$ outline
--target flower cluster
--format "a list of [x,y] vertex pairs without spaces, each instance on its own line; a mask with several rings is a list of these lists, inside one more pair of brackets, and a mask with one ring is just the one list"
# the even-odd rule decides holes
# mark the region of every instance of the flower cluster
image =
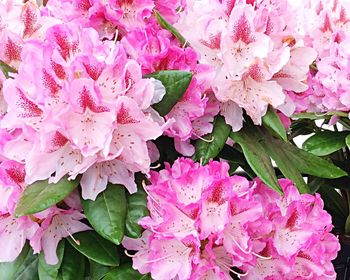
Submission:
[[215,76],[211,85],[216,97],[220,101],[221,113],[225,118],[226,122],[232,126],[233,130],[239,130],[243,124],[243,108],[256,124],[261,124],[261,119],[265,114],[269,105],[281,111],[286,115],[291,115],[294,111],[294,105],[285,91],[303,92],[308,88],[305,82],[310,65],[317,56],[313,49],[303,46],[297,27],[293,18],[293,11],[286,0],[280,1],[254,1],[250,4],[243,1],[202,1],[187,1],[187,8],[177,26],[191,44],[201,55],[201,62],[209,64],[214,68]]
[[314,196],[305,194],[301,195],[293,184],[288,180],[279,180],[285,195],[280,195],[259,181],[250,182],[244,177],[228,175],[229,164],[211,161],[207,166],[201,166],[189,159],[180,158],[171,166],[167,165],[164,171],[151,173],[151,185],[144,186],[148,196],[148,207],[151,215],[142,219],[140,223],[145,229],[142,238],[137,240],[125,237],[122,243],[127,250],[138,251],[133,257],[133,267],[143,273],[150,272],[154,280],[171,279],[231,279],[230,272],[246,279],[335,279],[335,271],[330,261],[336,257],[339,246],[338,239],[330,233],[332,227],[330,214],[323,210],[323,203],[319,195]]
[[317,59],[314,64],[315,68],[309,75],[309,89],[302,94],[291,92],[291,97],[295,102],[298,112],[326,112],[341,111],[350,112],[349,85],[349,76],[350,72],[349,55],[349,45],[350,39],[349,34],[350,20],[349,15],[350,11],[348,3],[341,1],[321,1],[305,1],[304,13],[300,19],[303,23],[303,27],[305,34],[304,42],[317,51]]

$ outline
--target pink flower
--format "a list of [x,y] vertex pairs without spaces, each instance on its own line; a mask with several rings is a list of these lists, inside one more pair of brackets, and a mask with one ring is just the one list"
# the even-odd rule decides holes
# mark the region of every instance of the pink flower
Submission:
[[134,268],[139,269],[142,273],[151,272],[153,279],[197,279],[192,277],[198,273],[203,274],[212,269],[219,275],[228,275],[231,266],[241,266],[254,260],[255,256],[251,254],[254,245],[250,239],[251,223],[262,217],[261,208],[258,204],[251,201],[250,183],[245,178],[228,176],[228,165],[224,163],[210,162],[209,165],[203,167],[189,159],[179,158],[171,168],[168,164],[165,170],[158,172],[151,172],[151,185],[144,187],[149,194],[148,206],[151,212],[150,217],[143,218],[140,223],[146,230],[142,239],[135,243],[141,245],[135,247],[128,238],[124,239],[123,244],[128,250],[141,250],[134,256]]
[[163,98],[165,90],[162,84],[154,79],[143,79],[141,67],[135,60],[128,59],[122,45],[107,41],[100,41],[97,31],[91,28],[83,29],[76,23],[71,22],[66,24],[58,24],[48,29],[43,40],[29,41],[25,44],[21,53],[22,61],[18,73],[11,79],[5,80],[3,91],[8,110],[1,120],[1,126],[11,131],[17,130],[16,137],[6,140],[6,156],[14,160],[24,163],[26,172],[25,183],[30,184],[38,180],[49,179],[49,182],[55,183],[68,174],[71,180],[78,175],[84,173],[81,181],[84,199],[94,199],[111,182],[125,185],[130,192],[135,192],[134,172],[148,173],[151,162],[147,142],[157,138],[163,133],[162,126],[165,122],[150,106]]
[[39,228],[35,233],[34,237],[30,241],[30,245],[34,248],[34,253],[38,253],[42,250],[45,256],[45,260],[47,263],[52,265],[57,264],[58,260],[56,252],[57,247],[60,240],[67,237],[72,237],[72,234],[83,231],[90,230],[92,228],[79,221],[85,217],[85,216],[78,211],[74,210],[64,210],[53,207],[41,213],[34,215],[40,219],[44,219]]
[[[205,166],[201,166],[189,159],[180,158],[174,162],[172,167],[168,164],[159,172],[151,172],[151,185],[143,186],[148,194],[148,208],[151,215],[140,220],[140,224],[145,228],[142,238],[136,240],[125,237],[123,244],[126,249],[137,251],[133,257],[133,267],[143,273],[150,273],[155,280],[168,279],[205,279],[202,277],[213,277],[210,279],[230,279],[231,272],[245,279],[303,279],[307,277],[314,279],[326,277],[334,279],[335,275],[331,260],[335,258],[339,247],[338,239],[330,233],[332,228],[330,215],[323,208],[323,203],[319,195],[314,196],[305,194],[301,195],[290,180],[279,180],[284,192],[283,197],[259,181],[251,182],[242,177],[228,175],[228,167],[227,163],[211,162]],[[318,253],[323,256],[317,258]]]
[[37,223],[33,221],[28,217],[22,217],[17,219],[10,215],[0,215],[0,244],[2,249],[0,253],[0,262],[10,262],[14,261],[21,252],[25,243],[27,239],[30,239],[34,237],[39,227]]

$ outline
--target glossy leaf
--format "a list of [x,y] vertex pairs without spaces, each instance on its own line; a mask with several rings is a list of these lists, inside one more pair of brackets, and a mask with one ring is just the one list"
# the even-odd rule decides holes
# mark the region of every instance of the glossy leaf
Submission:
[[346,222],[347,217],[349,214],[346,203],[343,197],[333,188],[326,184],[322,184],[318,190],[317,192],[320,194],[324,202],[325,208],[325,210],[331,214],[332,216],[332,222],[334,226],[338,229],[344,230],[344,226]]
[[28,243],[26,243],[20,254],[15,261],[11,262],[4,263],[0,263],[0,280],[35,280],[39,279],[38,276],[37,266],[38,264],[38,259],[37,255],[33,255],[33,251],[30,247]]
[[345,232],[346,234],[350,234],[350,215],[349,215],[346,220],[345,225]]
[[118,245],[119,245],[122,240],[124,236],[125,228],[125,221],[127,208],[127,204],[125,194],[125,188],[120,185],[113,185],[109,184],[106,190],[98,195],[95,201],[89,200],[82,200],[84,211],[85,214],[90,223],[96,231],[98,233],[103,237]]
[[38,268],[40,280],[84,280],[85,263],[85,259],[83,255],[82,255],[69,245],[69,242],[61,241],[58,246],[57,253],[59,260],[58,264],[54,265],[48,265],[45,261],[44,256],[41,252],[39,259],[39,264]]
[[319,156],[323,156],[328,155],[337,151],[345,147],[346,145],[346,138],[349,134],[349,132],[339,132],[327,131],[323,131],[315,134],[306,140],[303,144],[303,149],[315,155]]
[[79,182],[78,180],[70,181],[65,177],[55,184],[49,184],[48,181],[39,181],[34,183],[26,188],[22,194],[20,199],[16,206],[15,213],[15,217],[37,213],[42,211],[50,207],[63,200],[67,196],[78,186]]
[[270,158],[265,149],[259,141],[255,134],[256,133],[252,130],[245,127],[237,132],[231,132],[230,137],[237,143],[241,146],[242,150],[247,161],[254,172],[260,177],[263,182],[273,189],[281,193],[283,192],[280,187]]
[[149,212],[147,206],[147,196],[146,194],[140,186],[137,192],[137,193],[131,195],[127,197],[127,203],[126,228],[126,235],[132,238],[138,238],[141,236],[142,232],[142,228],[138,223],[139,220],[144,217],[149,215]]
[[13,68],[4,62],[0,60],[0,69],[3,73],[5,77],[6,78],[8,79],[10,77],[9,73],[17,73],[17,70]]
[[299,148],[289,143],[281,141],[277,144],[281,146],[280,148],[284,150],[290,162],[290,165],[295,166],[302,174],[306,174],[322,178],[335,179],[347,175],[347,173],[335,165],[330,161],[314,155]]
[[77,250],[88,258],[100,264],[108,266],[119,266],[119,258],[118,249],[116,245],[105,239],[93,231],[86,231],[84,232],[80,232],[73,235],[75,239],[79,241],[79,246],[72,238],[68,238],[69,243]]
[[283,147],[280,142],[282,141],[273,137],[265,131],[265,134],[263,131],[263,141],[261,141],[262,145],[264,146],[267,152],[274,161],[282,173],[285,177],[291,179],[295,184],[298,189],[301,193],[310,193],[310,189],[305,182],[299,170],[295,166],[290,163],[288,155]]
[[57,280],[84,280],[85,264],[85,260],[84,256],[77,251],[67,242],[66,243],[64,253],[64,254],[57,278]]
[[100,280],[110,271],[114,269],[114,267],[106,266],[102,265],[91,260],[89,261],[90,273],[90,280]]
[[151,106],[162,116],[167,115],[178,101],[183,96],[187,89],[192,79],[192,73],[188,72],[181,71],[175,70],[165,70],[146,75],[145,77],[152,77],[162,82],[162,83],[166,90],[166,93],[162,100],[158,103]]
[[345,142],[348,148],[350,149],[350,135],[349,135],[345,138]]
[[239,165],[251,179],[255,179],[256,175],[249,165],[244,156],[241,152],[226,144],[220,153],[218,157],[226,160],[230,163],[235,163]]
[[215,158],[220,152],[223,148],[231,131],[231,127],[227,124],[222,116],[217,116],[214,121],[212,134],[211,133],[204,137],[207,141],[199,139],[197,140],[195,148],[196,150],[194,157],[197,161],[201,161],[204,165],[208,163],[210,159]]
[[41,280],[56,280],[58,277],[64,254],[65,245],[65,241],[63,239],[59,244],[57,248],[57,254],[59,261],[56,265],[51,265],[47,264],[44,257],[44,253],[41,253],[39,256],[38,268],[39,278]]
[[121,266],[117,268],[116,268],[107,274],[103,279],[104,280],[144,280],[153,279],[146,275],[141,275],[138,271],[134,270],[131,266],[131,264],[125,264]]
[[269,105],[267,113],[265,115],[262,119],[263,125],[268,129],[275,135],[279,137],[285,141],[287,141],[287,136],[286,131],[278,115],[274,109],[270,106]]
[[159,12],[155,11],[155,15],[160,26],[165,29],[167,30],[175,36],[178,40],[181,45],[181,46],[185,47],[189,46],[189,45],[186,39],[180,34],[178,30],[171,25],[165,18],[161,16]]

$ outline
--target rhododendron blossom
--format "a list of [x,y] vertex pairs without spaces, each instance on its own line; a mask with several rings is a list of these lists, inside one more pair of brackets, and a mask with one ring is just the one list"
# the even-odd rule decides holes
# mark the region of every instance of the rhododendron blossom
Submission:
[[[158,172],[151,172],[150,185],[143,185],[148,195],[148,207],[151,215],[140,220],[140,224],[145,228],[142,238],[138,240],[125,237],[123,241],[124,248],[137,252],[133,257],[133,267],[143,273],[150,272],[153,279],[205,279],[210,276],[214,279],[231,279],[228,273],[234,273],[244,279],[268,279],[284,277],[288,279],[303,279],[308,276],[312,279],[335,279],[334,269],[331,263],[339,249],[338,239],[329,232],[332,228],[330,215],[323,208],[323,203],[319,195],[314,196],[305,194],[301,195],[290,180],[279,180],[284,192],[283,197],[259,181],[250,182],[243,177],[227,175],[229,167],[226,163],[212,162],[205,166],[201,166],[189,159],[180,158],[171,166],[167,164],[165,169]],[[322,253],[322,257],[315,257]]]
[[[4,95],[8,105],[8,113],[3,117],[2,126],[8,129],[21,129],[23,136],[30,140],[31,148],[19,158],[25,163],[27,183],[49,178],[51,182],[56,182],[66,174],[75,177],[96,163],[104,163],[115,167],[113,160],[119,160],[118,167],[107,172],[107,177],[91,189],[85,177],[82,182],[84,198],[94,199],[105,188],[108,181],[123,183],[128,182],[116,170],[124,169],[130,173],[129,177],[133,178],[133,172],[148,172],[150,162],[146,142],[151,139],[155,139],[162,134],[161,126],[153,120],[149,112],[144,111],[150,107],[153,99],[161,99],[163,94],[161,85],[157,87],[154,79],[142,79],[140,70],[135,62],[127,59],[121,46],[99,42],[96,30],[88,29],[78,33],[78,25],[57,25],[47,30],[47,39],[41,43],[36,41],[26,43],[22,53],[22,63],[14,79],[6,80],[4,86]],[[36,68],[40,71],[38,76],[29,66],[34,57]],[[93,177],[92,170],[101,177],[100,169],[92,168],[85,176]],[[136,191],[135,184],[129,181],[125,186],[132,192]],[[118,58],[118,69],[110,62]],[[139,155],[132,159],[130,151]],[[37,173],[37,166],[45,163]]]
[[[298,92],[305,90],[307,87],[305,83],[308,71],[308,67],[316,57],[315,51],[296,43],[299,38],[296,27],[288,21],[291,17],[290,8],[287,1],[274,1],[267,3],[263,1],[255,6],[238,2],[217,2],[211,5],[216,8],[202,11],[206,1],[188,1],[188,8],[184,14],[182,20],[177,26],[183,33],[187,39],[201,55],[201,61],[212,65],[216,73],[216,77],[211,84],[216,97],[221,103],[221,113],[225,118],[226,122],[231,125],[234,131],[239,130],[242,126],[242,107],[256,124],[261,124],[261,118],[265,115],[268,105],[280,110],[287,115],[291,115],[294,111],[294,105],[286,95],[286,90],[294,89]],[[193,27],[193,19],[198,23]],[[279,5],[279,9],[275,10],[275,5]]]
[[349,63],[348,57],[349,41],[349,5],[344,1],[305,1],[303,12],[300,12],[300,20],[306,19],[309,24],[304,24],[305,40],[306,44],[317,51],[317,58],[314,65],[315,69],[309,76],[309,82],[310,86],[308,90],[301,94],[292,92],[290,94],[297,107],[297,112],[329,112],[340,111],[349,112]]

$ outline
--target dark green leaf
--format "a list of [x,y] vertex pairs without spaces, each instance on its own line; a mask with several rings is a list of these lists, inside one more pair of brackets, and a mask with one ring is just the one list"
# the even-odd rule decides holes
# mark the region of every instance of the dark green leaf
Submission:
[[78,186],[79,182],[78,180],[70,181],[65,177],[55,184],[50,184],[46,181],[39,181],[34,183],[26,188],[22,194],[20,199],[16,206],[15,213],[17,217],[36,213],[40,212],[54,205],[62,200],[74,190]]
[[175,70],[164,70],[147,75],[144,77],[152,77],[162,82],[163,86],[165,87],[166,93],[162,100],[158,103],[151,106],[162,116],[167,115],[178,101],[183,96],[187,89],[192,79],[192,73],[188,72],[181,71]]
[[222,116],[217,116],[214,121],[212,133],[204,137],[208,141],[200,140],[202,139],[197,140],[195,148],[196,150],[194,157],[197,161],[201,160],[202,164],[208,164],[209,160],[215,158],[220,152],[223,148],[231,131],[231,127],[227,124]]
[[37,261],[37,255],[33,255],[33,251],[30,247],[28,243],[26,243],[20,254],[15,261],[11,262],[4,263],[0,263],[0,280],[38,280],[37,268],[38,259]]
[[125,228],[125,221],[127,209],[127,204],[125,194],[125,188],[120,185],[113,185],[109,184],[106,190],[98,195],[95,201],[89,200],[83,200],[82,202],[85,214],[87,218],[95,230],[103,237],[109,240],[118,245],[119,245],[124,236]]
[[323,131],[315,134],[306,140],[303,144],[303,149],[315,155],[319,156],[323,156],[328,155],[341,149],[346,146],[345,138],[349,135],[349,132],[339,132],[327,131]]
[[166,21],[167,20],[158,13],[160,12],[155,11],[155,15],[160,26],[165,29],[172,33],[178,40],[180,44],[184,47],[190,46],[189,45],[187,41],[170,23]]
[[17,73],[17,70],[13,68],[7,64],[0,60],[0,69],[3,73],[6,79],[10,78],[9,73]]
[[147,196],[146,194],[140,186],[137,192],[137,193],[131,195],[127,197],[127,204],[128,204],[126,220],[126,235],[132,238],[137,238],[141,236],[142,232],[142,228],[138,223],[139,220],[144,217],[149,215],[149,212],[147,206]]
[[349,215],[346,220],[345,227],[345,232],[346,234],[350,234],[350,215]]
[[80,232],[73,235],[75,239],[79,241],[79,246],[72,238],[68,238],[69,243],[77,250],[88,258],[100,264],[108,266],[119,266],[119,256],[117,246],[109,241],[105,239],[93,231],[83,231],[85,232]]
[[104,280],[143,280],[150,279],[148,275],[141,275],[138,271],[134,270],[131,266],[131,264],[126,264],[116,268],[107,274],[103,279]]
[[344,112],[340,112],[328,112],[327,114],[311,113],[299,113],[292,116],[292,118],[301,119],[309,119],[313,120],[322,119],[327,119],[333,116],[346,117],[348,117],[348,114]]
[[318,190],[317,192],[320,194],[324,202],[325,206],[325,210],[331,214],[332,216],[332,222],[335,227],[343,231],[346,220],[347,219],[348,211],[346,203],[343,197],[333,188],[326,184],[322,184]]
[[275,135],[279,137],[285,141],[287,141],[287,136],[286,131],[278,115],[274,109],[270,106],[269,105],[267,113],[265,115],[262,119],[263,125],[268,129]]
[[65,245],[65,241],[63,239],[59,244],[57,248],[57,254],[59,261],[56,265],[51,265],[47,264],[44,257],[44,253],[41,253],[39,256],[38,268],[39,278],[41,280],[56,280],[58,277],[64,254]]
[[348,175],[347,173],[335,165],[331,162],[327,160],[314,155],[310,153],[300,149],[292,144],[281,141],[280,140],[279,145],[281,145],[281,149],[285,149],[284,150],[287,156],[290,161],[290,164],[298,168],[299,171],[303,174],[307,174],[318,177],[325,178],[333,179]]
[[345,139],[346,146],[350,149],[350,135],[348,135]]
[[289,160],[288,155],[285,150],[281,144],[282,141],[273,137],[265,130],[263,133],[263,141],[261,141],[262,145],[263,145],[267,152],[275,162],[278,167],[282,173],[285,177],[291,179],[295,184],[298,189],[301,193],[310,193],[310,190],[296,166],[292,165]]
[[63,259],[59,271],[57,278],[57,280],[84,280],[85,264],[85,260],[84,256],[77,251],[67,242],[66,243]]
[[254,131],[244,126],[239,132],[233,132],[229,135],[234,141],[240,145],[247,161],[255,173],[260,177],[263,182],[273,189],[281,193],[283,193],[279,185],[274,169],[272,165],[271,160],[265,149],[262,145],[258,140]]
[[114,269],[114,267],[106,266],[102,265],[90,260],[90,280],[101,280],[107,273],[113,269]]
[[256,175],[249,165],[244,156],[241,152],[226,144],[220,153],[218,157],[224,159],[231,163],[235,163],[239,165],[246,173],[251,179],[255,179]]

